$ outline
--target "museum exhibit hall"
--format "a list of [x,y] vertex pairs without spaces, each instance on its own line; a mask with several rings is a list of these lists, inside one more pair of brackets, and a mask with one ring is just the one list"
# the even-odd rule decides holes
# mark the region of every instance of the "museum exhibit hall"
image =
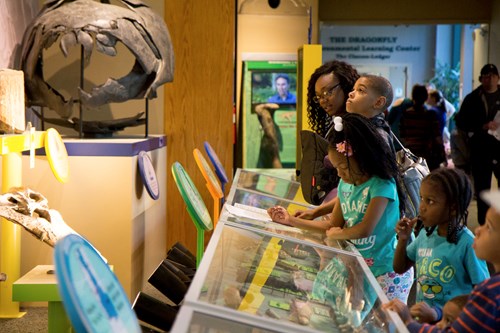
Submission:
[[163,332],[491,332],[499,332],[498,261],[488,248],[497,234],[489,232],[500,217],[499,165],[500,139],[500,2],[493,0],[396,1],[289,0],[0,0],[0,139],[1,143],[0,244],[0,333]]

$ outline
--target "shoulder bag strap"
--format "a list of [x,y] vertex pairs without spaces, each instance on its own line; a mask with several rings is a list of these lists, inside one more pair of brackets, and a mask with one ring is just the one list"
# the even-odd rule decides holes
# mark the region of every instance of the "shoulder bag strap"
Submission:
[[390,132],[394,141],[396,141],[401,148],[405,151],[407,151],[407,147],[406,149],[405,146],[404,146],[393,132],[392,129]]
[[418,156],[417,156],[411,152],[408,148],[406,148],[392,131],[389,132],[391,133],[393,140],[395,140],[396,141],[405,153],[406,154],[412,158],[412,159],[417,160],[418,158]]

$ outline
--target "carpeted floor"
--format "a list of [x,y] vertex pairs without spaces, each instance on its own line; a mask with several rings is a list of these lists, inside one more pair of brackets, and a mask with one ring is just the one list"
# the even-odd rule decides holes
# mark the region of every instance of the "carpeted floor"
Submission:
[[[48,308],[43,306],[38,307],[20,308],[20,311],[27,313],[23,317],[12,319],[6,319],[0,318],[0,333],[48,333]],[[161,293],[151,285],[147,284],[143,291],[149,295],[166,303],[173,304]],[[153,333],[162,332],[155,329],[149,328],[147,324],[141,323],[145,327],[141,327],[143,333]]]
[[23,317],[14,319],[0,319],[0,332],[5,333],[44,333],[48,332],[47,323],[47,316],[48,312],[47,307],[32,307],[25,309],[21,308],[20,311],[27,313]]

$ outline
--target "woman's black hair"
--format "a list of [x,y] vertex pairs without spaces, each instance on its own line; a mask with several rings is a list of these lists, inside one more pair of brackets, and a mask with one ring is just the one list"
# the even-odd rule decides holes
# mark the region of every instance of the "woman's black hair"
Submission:
[[308,122],[312,130],[323,137],[325,137],[332,123],[331,118],[321,106],[312,99],[316,96],[315,86],[318,79],[322,76],[333,73],[339,81],[340,87],[344,93],[344,108],[342,113],[346,113],[345,106],[345,102],[347,101],[349,92],[353,90],[354,85],[359,76],[359,75],[355,68],[343,61],[333,60],[325,63],[316,69],[309,79],[307,91],[307,110]]
[[[447,207],[448,205],[451,219],[448,224],[447,239],[448,242],[456,244],[458,241],[458,232],[467,226],[468,210],[469,205],[472,199],[472,186],[468,176],[461,169],[438,168],[433,171],[423,179],[423,182],[431,181],[440,186],[446,197]],[[436,226],[425,228],[428,237],[435,230]]]
[[[341,116],[342,120],[342,130],[338,131],[335,129],[328,134],[329,149],[336,150],[336,145],[344,141],[352,148],[353,154],[361,172],[384,179],[394,179],[396,183],[399,200],[399,205],[400,213],[403,213],[405,208],[405,196],[398,168],[394,154],[389,144],[376,127],[369,119],[361,115],[352,113],[348,113]],[[347,156],[347,162],[349,166],[349,156]]]

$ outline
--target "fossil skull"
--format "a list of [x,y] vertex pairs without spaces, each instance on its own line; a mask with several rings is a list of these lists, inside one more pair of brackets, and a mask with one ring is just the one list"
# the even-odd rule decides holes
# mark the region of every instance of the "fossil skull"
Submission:
[[49,212],[48,201],[43,195],[28,188],[12,188],[11,190],[0,197],[0,205],[6,206],[10,206],[14,210],[21,214],[32,217],[37,216],[42,217],[49,221],[50,221],[50,216]]
[[35,237],[53,247],[58,240],[69,234],[77,234],[63,219],[61,215],[58,211],[49,208],[47,199],[41,194],[28,188],[11,188],[7,193],[0,195],[0,216],[8,220],[21,226]]
[[95,87],[89,92],[79,89],[79,99],[82,104],[89,107],[95,107],[112,102],[123,102],[131,99],[156,98],[156,90],[160,85],[173,80],[174,58],[169,32],[162,18],[140,0],[121,0],[122,6],[111,5],[109,0],[94,1],[90,0],[49,0],[25,32],[22,47],[21,68],[24,72],[28,105],[43,106],[52,109],[65,119],[71,116],[73,100],[65,100],[63,95],[45,81],[43,75],[43,51],[59,40],[59,45],[63,54],[67,56],[68,48],[80,44],[83,50],[83,60],[88,65],[94,46],[97,51],[109,56],[116,56],[116,43],[122,42],[136,58],[130,73],[119,79],[108,78],[105,83]]

